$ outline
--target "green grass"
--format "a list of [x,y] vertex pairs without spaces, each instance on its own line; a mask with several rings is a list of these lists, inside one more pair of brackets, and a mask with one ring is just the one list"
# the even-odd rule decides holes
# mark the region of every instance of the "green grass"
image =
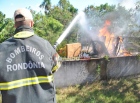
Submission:
[[138,78],[136,79],[125,79],[113,80],[105,81],[95,82],[91,84],[87,84],[82,86],[80,85],[73,86],[59,89],[57,89],[57,99],[58,103],[140,103],[140,77],[138,80]]

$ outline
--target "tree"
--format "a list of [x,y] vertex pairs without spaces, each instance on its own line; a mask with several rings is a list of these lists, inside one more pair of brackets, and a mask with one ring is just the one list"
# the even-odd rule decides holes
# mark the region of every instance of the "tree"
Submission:
[[52,7],[51,8],[49,12],[47,13],[49,14],[45,14],[49,17],[52,17],[57,20],[61,22],[64,26],[65,28],[67,26],[72,19],[77,13],[78,9],[74,8],[73,5],[70,4],[69,1],[65,0],[61,0],[57,3],[59,4]]
[[47,16],[41,13],[37,13],[34,11],[35,12],[31,11],[33,12],[34,22],[35,23],[34,26],[34,30],[36,34],[44,38],[45,39],[47,39],[53,46],[54,44],[60,35],[63,29],[63,25],[58,21],[51,17],[45,17]]
[[[71,3],[67,0],[60,0],[58,3],[58,5],[54,5],[52,8],[51,6],[48,13],[46,13],[46,17],[48,18],[52,18],[60,22],[63,26],[63,30],[60,34],[64,33],[63,32],[68,26],[72,20],[73,18],[77,13],[78,9],[74,8],[74,6],[70,4]],[[69,41],[66,42],[72,41],[71,39],[72,39],[76,38],[72,36],[73,37],[69,36],[69,39],[66,39]],[[72,30],[70,35],[72,34],[76,36],[76,32],[74,30],[72,33]],[[66,43],[65,41],[62,43]],[[43,3],[45,4],[44,1]],[[45,7],[44,9],[46,10]]]
[[45,9],[45,12],[46,14],[50,11],[51,7],[51,0],[44,0],[40,5],[40,7]]
[[5,13],[4,15],[1,11],[0,13],[0,42],[2,42],[12,36],[14,32],[14,25],[13,20],[9,18],[5,18]]

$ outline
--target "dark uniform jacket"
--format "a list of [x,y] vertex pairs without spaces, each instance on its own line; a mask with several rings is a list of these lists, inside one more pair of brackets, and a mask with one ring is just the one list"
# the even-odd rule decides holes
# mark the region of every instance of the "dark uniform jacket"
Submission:
[[7,40],[0,44],[0,88],[2,96],[2,103],[55,103],[55,90],[53,80],[53,72],[60,67],[60,65],[58,61],[57,62],[59,56],[57,54],[55,50],[48,41],[45,40],[36,35],[34,35],[33,29],[27,26],[23,26],[18,28],[17,28],[15,32],[15,35]]

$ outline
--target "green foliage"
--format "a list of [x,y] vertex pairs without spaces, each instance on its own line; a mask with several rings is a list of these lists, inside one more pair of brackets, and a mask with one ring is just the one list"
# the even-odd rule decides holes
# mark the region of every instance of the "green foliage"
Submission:
[[47,16],[41,13],[35,13],[34,11],[34,20],[35,24],[34,25],[34,29],[35,33],[41,37],[43,37],[43,38],[48,40],[53,46],[54,44],[58,38],[60,36],[63,29],[63,25],[57,20],[53,19],[55,18],[49,17],[45,17]]
[[41,8],[45,8],[45,12],[46,14],[50,11],[51,7],[51,0],[43,0],[43,1],[40,5]]
[[[61,22],[64,26],[66,28],[71,20],[72,20],[73,17],[77,11],[72,9],[68,10],[64,10],[57,6],[53,6],[55,7],[47,14],[47,16],[52,17],[57,20]],[[73,7],[72,6],[72,8],[73,8]]]
[[110,61],[109,58],[108,54],[107,56],[106,54],[103,58],[107,61]]
[[109,3],[104,3],[106,4],[101,4],[101,5],[96,7],[97,11],[98,9],[100,13],[101,12],[103,11],[104,12],[110,12],[114,10],[115,9],[115,5],[110,6],[110,5],[107,4]]
[[140,54],[137,55],[138,60],[140,60]]
[[[87,13],[94,11],[98,11],[100,15],[101,14],[106,14],[105,13],[114,11],[116,6],[114,5],[108,5],[108,3],[104,3],[106,4],[102,4],[98,6],[89,5],[91,6],[86,7],[84,11]],[[103,13],[101,13],[101,12],[102,12]]]
[[9,18],[5,18],[5,16],[1,11],[0,14],[0,43],[4,41],[13,35],[14,31],[14,25],[13,20]]
[[[51,0],[44,0],[40,6],[40,7],[44,8],[45,13],[47,10],[48,12],[46,14],[47,17],[51,17],[57,20],[63,24],[65,28],[67,26],[73,17],[77,12],[78,10],[76,8],[75,9],[73,5],[71,5],[69,1],[65,0],[61,0],[59,1],[57,6],[55,5],[52,7],[50,7],[51,5]],[[48,8],[49,7],[49,10]]]
[[[55,5],[50,8],[49,11],[45,7],[46,4],[47,6],[51,4],[47,2],[49,1],[48,0],[44,0],[41,5],[43,4],[44,6],[41,7],[43,7],[46,14],[46,17],[49,18],[49,17],[54,19],[60,22],[63,26],[63,31],[60,31],[62,32],[58,35],[61,36],[59,35],[63,33],[63,32],[69,25],[73,18],[77,13],[78,9],[74,8],[74,6],[70,4],[71,3],[67,0],[60,0],[58,3],[58,5]],[[69,34],[71,36],[67,36],[68,39],[65,38],[65,40],[63,40],[59,47],[61,48],[63,45],[63,48],[65,44],[73,41],[75,38],[76,31],[72,30],[71,31]],[[74,36],[74,37],[72,36],[73,34]],[[47,14],[46,12],[47,11]]]
[[98,75],[99,77],[100,75],[101,68],[99,64],[97,66],[97,70],[96,71]]

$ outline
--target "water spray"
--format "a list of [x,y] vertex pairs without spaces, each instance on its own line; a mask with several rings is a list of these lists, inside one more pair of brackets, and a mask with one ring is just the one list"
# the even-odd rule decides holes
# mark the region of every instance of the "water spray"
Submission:
[[58,39],[54,45],[55,50],[59,44],[63,41],[68,34],[71,29],[77,22],[77,21],[81,19],[82,15],[84,15],[84,14],[83,10],[82,12],[79,12],[72,21],[68,27],[62,34]]

